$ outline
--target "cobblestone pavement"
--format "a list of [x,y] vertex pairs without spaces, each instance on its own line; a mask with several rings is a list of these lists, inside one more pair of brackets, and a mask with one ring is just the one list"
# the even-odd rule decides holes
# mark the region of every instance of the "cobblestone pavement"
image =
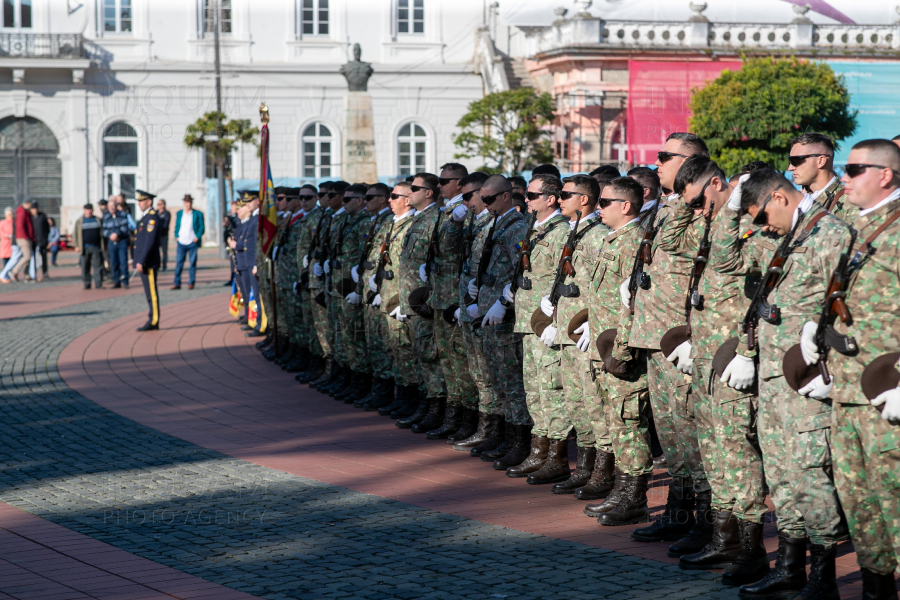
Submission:
[[[736,590],[722,587],[711,572],[683,572],[675,566],[612,551],[508,529],[354,491],[252,464],[171,437],[105,410],[65,386],[55,367],[60,350],[80,334],[114,319],[145,310],[143,295],[97,301],[64,309],[4,322],[0,347],[0,500],[98,540],[204,579],[265,598],[737,598]],[[160,292],[163,303],[186,299],[184,293]],[[212,287],[190,293],[195,297],[222,292]]]

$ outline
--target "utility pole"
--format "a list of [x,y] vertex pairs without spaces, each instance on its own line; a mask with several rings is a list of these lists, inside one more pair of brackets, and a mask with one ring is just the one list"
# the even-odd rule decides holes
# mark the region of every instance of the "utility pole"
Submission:
[[[217,161],[216,166],[219,211],[218,209],[219,221],[216,225],[215,230],[219,248],[219,259],[228,259],[227,246],[224,234],[224,219],[226,215],[227,207],[231,204],[226,202],[225,177],[223,166]],[[220,59],[220,19],[221,11],[220,0],[213,0],[214,13],[213,17],[214,41],[216,111],[222,114],[221,66]],[[219,130],[215,133],[220,140],[223,136],[222,122],[219,121]]]

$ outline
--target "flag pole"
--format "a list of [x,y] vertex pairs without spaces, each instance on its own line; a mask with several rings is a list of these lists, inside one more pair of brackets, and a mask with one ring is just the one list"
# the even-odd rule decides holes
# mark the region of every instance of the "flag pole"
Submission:
[[[276,360],[280,358],[279,351],[277,301],[274,278],[274,269],[273,262],[270,257],[270,253],[273,246],[269,238],[269,232],[265,229],[263,219],[268,219],[269,207],[271,200],[268,196],[268,184],[270,168],[269,163],[269,133],[268,129],[269,117],[269,110],[266,103],[262,103],[260,109],[260,119],[262,124],[261,133],[262,140],[261,144],[260,201],[260,207],[266,209],[265,217],[260,211],[259,225],[264,234],[263,240],[265,260],[270,287],[272,318],[274,355]],[[276,218],[276,232],[277,230],[277,216]]]

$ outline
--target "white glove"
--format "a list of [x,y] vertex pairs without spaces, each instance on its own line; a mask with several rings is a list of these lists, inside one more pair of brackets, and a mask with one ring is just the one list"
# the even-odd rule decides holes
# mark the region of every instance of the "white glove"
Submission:
[[803,358],[807,365],[812,365],[817,363],[820,358],[817,345],[815,341],[815,335],[818,327],[816,323],[810,321],[804,324],[801,332],[800,341],[800,347]]
[[461,203],[460,205],[453,209],[452,214],[452,219],[455,221],[461,221],[465,218],[468,211],[467,207]]
[[402,323],[407,321],[408,318],[407,315],[403,314],[398,314],[396,317],[397,320]]
[[543,342],[546,346],[551,347],[555,340],[557,333],[557,328],[549,324],[544,330],[540,337],[541,342]]
[[483,323],[485,325],[496,325],[501,323],[505,317],[506,309],[498,299],[486,313]]
[[378,292],[378,287],[375,280],[376,276],[374,273],[368,280],[368,285],[369,289],[373,292]]
[[670,362],[673,362],[674,366],[680,370],[685,374],[690,375],[692,371],[692,360],[690,357],[691,345],[690,341],[685,341],[673,350],[673,352],[665,359]]
[[380,294],[376,294],[372,302],[372,306],[376,307],[380,307],[382,303],[382,299]]
[[623,307],[628,308],[630,307],[631,293],[629,287],[630,279],[626,279],[620,286],[620,295]]
[[344,298],[348,303],[352,305],[357,305],[361,303],[361,296],[355,292],[351,292]]
[[302,265],[304,269],[308,268],[309,258],[309,257],[305,255],[303,258]]
[[460,319],[460,308],[457,308],[454,313],[454,319],[455,319],[458,326],[462,325],[461,324]]
[[316,277],[321,277],[324,275],[324,271],[322,267],[321,263],[316,263],[313,268],[313,272]]
[[394,318],[400,322],[406,322],[407,316],[400,313],[400,307],[398,306],[388,315]]
[[555,308],[551,302],[549,296],[544,296],[541,300],[540,307],[542,312],[548,317],[552,317]]
[[428,278],[426,270],[426,266],[427,265],[424,264],[420,265],[418,273],[419,277],[422,282],[427,282]]
[[352,280],[354,283],[358,283],[359,279],[358,269],[358,265],[356,265],[351,268],[351,276]]
[[870,401],[873,406],[879,407],[885,405],[881,413],[883,419],[896,423],[900,422],[900,388],[895,388],[880,394]]
[[576,345],[579,350],[583,352],[587,352],[589,348],[590,344],[590,332],[589,323],[586,321],[573,332],[577,334],[582,333]]
[[752,385],[756,375],[755,365],[753,359],[739,354],[736,354],[726,367],[719,381],[726,384],[731,388],[739,390],[747,389]]
[[506,301],[511,304],[515,302],[515,295],[511,291],[511,284],[507,284],[503,289],[503,296]]
[[323,271],[327,274],[331,272],[330,262],[330,259],[326,259],[324,263]]
[[469,297],[473,298],[473,299],[477,300],[478,292],[478,288],[475,284],[476,279],[471,279],[468,283],[468,291]]
[[818,375],[805,386],[799,389],[798,393],[805,396],[816,399],[824,399],[828,397],[834,385],[834,378],[832,377],[830,383],[826,385],[821,375]]
[[477,318],[478,314],[478,308],[477,304],[472,304],[467,307],[467,312],[470,317],[474,319]]
[[727,203],[728,208],[739,212],[741,208],[742,184],[749,178],[750,174],[745,174],[740,176],[738,184],[732,192]]

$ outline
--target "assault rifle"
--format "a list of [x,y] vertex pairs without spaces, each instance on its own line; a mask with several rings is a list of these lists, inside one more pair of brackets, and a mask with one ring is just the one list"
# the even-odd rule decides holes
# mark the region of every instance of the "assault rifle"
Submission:
[[[567,276],[574,277],[576,272],[572,264],[572,257],[577,243],[576,239],[581,218],[581,211],[575,211],[576,220],[565,243],[556,269],[552,286],[549,293],[549,299],[554,307],[554,312],[562,293],[563,282]],[[553,322],[553,317],[545,315],[539,306],[532,315],[531,324],[534,331],[539,335],[543,334],[544,329]]]
[[356,292],[359,296],[363,297],[364,277],[364,273],[367,269],[371,269],[374,265],[366,259],[373,246],[374,242],[375,231],[379,221],[377,214],[372,219],[370,226],[368,230],[357,267],[357,272],[358,280],[356,283]]
[[322,231],[325,220],[328,219],[328,226],[326,229],[326,234],[330,232],[330,228],[331,216],[326,213],[323,208],[323,213],[317,224],[312,242],[307,257],[309,263],[313,259],[321,261],[324,256],[324,249],[327,245]]
[[686,322],[689,329],[692,309],[695,308],[702,309],[703,303],[703,298],[699,292],[699,285],[703,274],[708,264],[711,248],[709,237],[711,226],[712,215],[714,208],[714,203],[711,203],[709,210],[709,215],[705,217],[705,222],[703,234],[699,248],[697,253],[693,259],[693,264],[690,276],[685,308],[686,314]]
[[[438,246],[439,232],[441,221],[441,213],[439,208],[435,206],[437,212],[437,216],[434,227],[430,236],[429,245],[425,260],[425,269],[429,280],[428,285],[431,286],[431,280],[430,276],[432,271],[434,259],[440,255]],[[448,212],[448,219],[450,216]]]
[[393,278],[393,274],[387,275],[385,272],[385,266],[392,264],[389,255],[390,247],[392,239],[392,233],[395,222],[392,220],[390,228],[381,246],[379,254],[379,259],[376,267],[375,276],[375,282],[378,291],[373,293],[371,290],[367,297],[367,303],[371,304],[376,295],[380,294],[382,282],[386,278],[390,280]]
[[[512,281],[510,285],[510,292],[514,295],[519,288],[525,272],[531,270],[530,256],[531,252],[531,239],[537,217],[537,211],[531,211],[526,218],[526,222],[527,230],[524,238],[520,243],[520,248],[518,254],[518,259],[513,274]],[[508,308],[512,303],[508,302],[504,296],[500,300],[502,305]]]
[[[494,238],[496,226],[500,218],[498,212],[494,210],[494,219],[489,230],[480,256],[475,278],[475,282],[476,288],[480,290],[482,284],[492,255],[495,244]],[[472,322],[473,329],[478,329],[483,325],[483,317]],[[477,292],[476,297],[472,299],[472,304],[477,303]]]
[[662,203],[659,197],[647,218],[647,226],[636,255],[631,275],[629,279],[628,289],[630,294],[629,305],[630,312],[634,315],[636,297],[638,288],[649,289],[651,284],[649,275],[645,273],[644,266],[652,264],[652,245],[660,227],[656,222],[658,213]]
[[457,269],[461,274],[468,275],[467,261],[471,253],[475,235],[474,230],[475,216],[474,211],[470,211],[467,224],[464,229],[463,236],[463,247],[459,255],[458,260]]

